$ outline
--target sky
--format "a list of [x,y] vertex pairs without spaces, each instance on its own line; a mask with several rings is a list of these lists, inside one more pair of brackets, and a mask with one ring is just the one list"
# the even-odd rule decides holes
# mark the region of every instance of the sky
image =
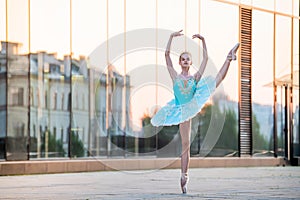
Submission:
[[[30,47],[31,52],[41,51],[56,52],[59,59],[66,54],[70,54],[71,48],[75,58],[81,55],[90,56],[97,47],[104,44],[112,38],[125,32],[138,29],[153,28],[175,31],[183,29],[183,33],[190,39],[193,34],[199,33],[205,37],[211,66],[220,69],[228,52],[239,40],[238,28],[239,24],[239,11],[236,5],[226,4],[211,0],[200,1],[170,0],[126,0],[126,13],[124,11],[124,0],[111,0],[107,1],[101,0],[72,0],[72,26],[70,26],[70,0],[30,0],[30,31],[28,25],[28,0],[8,0],[8,40],[24,44],[20,53],[28,53]],[[255,80],[253,84],[253,101],[268,105],[273,103],[273,89],[263,86],[271,82],[273,77],[270,72],[273,66],[273,14],[253,10],[253,76]],[[164,36],[158,46],[163,48],[159,51],[140,49],[120,58],[110,57],[113,53],[108,54],[109,60],[120,73],[134,74],[137,69],[148,65],[154,67],[157,63],[160,67],[165,66],[164,51],[168,38]],[[173,95],[169,85],[159,87],[158,92],[159,97],[157,102],[155,96],[155,86],[148,83],[132,86],[131,101],[133,108],[133,120],[138,124],[142,115],[153,107],[157,103],[161,106],[171,99]],[[276,18],[277,24],[276,29],[276,77],[290,73],[291,44],[283,41],[291,41],[290,18],[280,16]],[[293,4],[286,0],[233,0],[226,2],[244,3],[271,10],[275,9],[280,12],[287,13],[293,13]],[[238,101],[238,61],[233,63],[222,85],[231,100]],[[5,29],[5,0],[0,0],[0,40],[5,40],[6,36]],[[186,46],[184,37],[173,40],[174,47],[189,50],[190,46]],[[199,65],[199,53],[197,51],[193,56],[194,68],[193,73]],[[141,72],[131,79],[133,83],[148,74]],[[172,55],[174,67],[179,72],[180,68],[177,62],[177,55]],[[294,12],[298,13],[299,1],[294,1]],[[114,51],[113,44],[109,44],[109,51]],[[294,38],[294,44],[299,44],[299,38]],[[294,23],[295,29],[299,31],[299,24]],[[120,43],[118,48],[124,48],[124,43]],[[153,48],[157,45],[153,39]],[[163,75],[162,79],[170,79]],[[127,40],[126,46],[131,46]],[[28,39],[30,33],[30,46]],[[170,80],[165,80],[169,84]]]

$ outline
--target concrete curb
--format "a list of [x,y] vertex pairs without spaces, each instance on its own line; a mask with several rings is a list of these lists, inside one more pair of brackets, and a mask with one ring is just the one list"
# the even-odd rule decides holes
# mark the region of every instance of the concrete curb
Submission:
[[[15,175],[38,174],[61,173],[88,172],[103,171],[128,170],[145,170],[168,169],[180,169],[180,158],[145,158],[105,159],[101,158],[92,160],[88,159],[57,160],[13,161],[0,162],[0,175]],[[286,165],[284,158],[250,157],[210,158],[198,158],[192,157],[190,163],[190,168],[202,168],[225,167],[250,167],[273,166],[279,166]]]

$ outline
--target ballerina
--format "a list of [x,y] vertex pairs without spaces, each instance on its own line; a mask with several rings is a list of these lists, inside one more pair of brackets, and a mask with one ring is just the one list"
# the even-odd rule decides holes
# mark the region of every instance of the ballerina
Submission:
[[199,70],[193,75],[190,74],[189,70],[192,63],[192,55],[188,52],[184,52],[179,55],[179,64],[182,70],[179,75],[173,67],[173,65],[170,56],[170,51],[172,40],[175,37],[182,36],[182,30],[171,34],[165,52],[165,56],[167,68],[173,83],[173,90],[175,98],[168,103],[155,114],[151,120],[152,125],[157,126],[170,126],[179,124],[179,129],[181,137],[182,152],[181,153],[181,173],[180,184],[182,193],[187,193],[188,171],[190,159],[190,146],[191,124],[191,119],[200,112],[201,109],[214,91],[225,77],[232,60],[236,60],[236,53],[239,47],[239,42],[230,50],[222,67],[215,78],[211,77],[202,77],[206,67],[208,59],[207,49],[204,37],[199,34],[192,35],[193,39],[197,38],[202,41],[203,51],[203,58]]

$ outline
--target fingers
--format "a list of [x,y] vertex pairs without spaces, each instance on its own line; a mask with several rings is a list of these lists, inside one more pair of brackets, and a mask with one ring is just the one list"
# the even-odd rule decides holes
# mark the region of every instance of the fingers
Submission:
[[[180,36],[185,35],[181,32],[184,30],[180,29],[182,30],[172,33],[171,35],[175,37],[178,36]],[[199,40],[204,40],[204,37],[199,34],[194,34],[192,37],[192,39],[197,38],[201,39]]]
[[193,38],[191,39],[198,38],[201,40],[203,40],[205,38],[199,34],[195,34],[191,37]]
[[180,31],[172,33],[172,36],[176,36],[174,37],[178,36],[182,36],[183,34],[184,33],[180,33],[184,30],[180,30]]

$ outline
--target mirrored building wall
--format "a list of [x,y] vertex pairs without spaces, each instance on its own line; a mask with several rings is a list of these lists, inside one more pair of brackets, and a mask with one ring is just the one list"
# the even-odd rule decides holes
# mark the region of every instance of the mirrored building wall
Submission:
[[[65,0],[46,1],[30,0],[0,0],[0,39],[1,43],[0,66],[0,159],[9,160],[92,157],[124,157],[141,156],[172,157],[180,155],[180,138],[177,126],[155,128],[150,123],[151,118],[158,108],[164,105],[173,97],[172,84],[165,66],[164,50],[170,33],[183,29],[185,36],[173,40],[171,57],[176,71],[180,70],[177,60],[180,52],[185,50],[193,53],[193,64],[192,73],[196,72],[202,60],[202,50],[201,43],[191,39],[192,34],[199,33],[205,37],[208,48],[209,61],[205,75],[215,75],[222,65],[229,51],[237,42],[241,42],[240,13],[241,8],[248,8],[251,13],[251,103],[251,133],[251,148],[248,156],[283,156],[289,158],[300,154],[299,143],[299,2],[295,0],[282,1],[230,0],[189,1],[183,0],[170,1],[126,0],[99,1]],[[191,156],[240,156],[241,126],[239,115],[240,69],[242,61],[239,54],[237,62],[232,63],[225,79],[204,108],[193,120],[191,143]],[[221,125],[216,129],[210,129],[212,123]],[[208,142],[209,135],[213,137],[213,141]]]

